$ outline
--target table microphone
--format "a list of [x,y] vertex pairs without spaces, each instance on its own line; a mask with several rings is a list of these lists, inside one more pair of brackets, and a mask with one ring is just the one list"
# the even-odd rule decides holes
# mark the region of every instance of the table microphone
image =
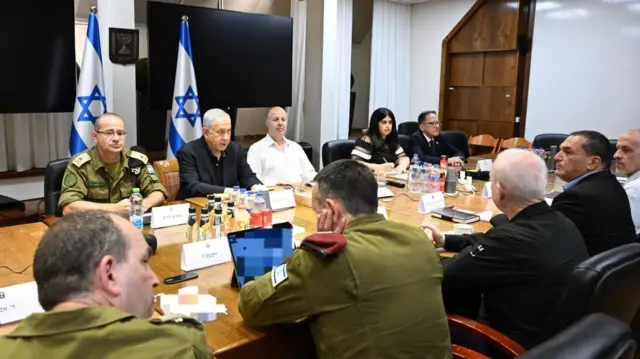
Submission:
[[152,253],[155,254],[157,249],[157,239],[155,235],[149,234],[143,234],[145,240],[151,249],[152,249]]
[[387,185],[399,188],[404,188],[405,186],[405,184],[401,182],[392,181],[390,180],[386,180],[386,183]]

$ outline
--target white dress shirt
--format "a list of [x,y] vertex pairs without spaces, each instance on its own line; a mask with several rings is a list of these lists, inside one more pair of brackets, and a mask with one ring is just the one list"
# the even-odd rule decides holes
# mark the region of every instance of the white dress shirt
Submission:
[[247,157],[247,162],[263,184],[270,186],[280,183],[298,183],[312,181],[317,174],[301,146],[295,142],[284,138],[284,149],[279,149],[275,141],[268,135],[261,140],[252,145],[249,150]]
[[629,198],[633,221],[635,225],[636,230],[636,234],[640,234],[640,170],[629,177],[623,186]]

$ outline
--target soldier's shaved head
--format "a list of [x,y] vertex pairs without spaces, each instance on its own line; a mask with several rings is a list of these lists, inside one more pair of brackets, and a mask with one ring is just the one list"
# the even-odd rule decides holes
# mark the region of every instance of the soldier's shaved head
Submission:
[[118,114],[110,112],[106,112],[98,117],[95,121],[94,124],[94,131],[98,131],[101,129],[100,124],[101,120],[107,118],[116,118],[124,122],[124,121]]

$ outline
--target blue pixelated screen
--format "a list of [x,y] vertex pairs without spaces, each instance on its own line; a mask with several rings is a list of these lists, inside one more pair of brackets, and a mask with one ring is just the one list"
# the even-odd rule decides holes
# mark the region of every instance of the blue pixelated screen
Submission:
[[285,260],[292,255],[293,239],[293,232],[292,228],[280,228],[264,229],[260,228],[230,233],[227,236],[235,266],[235,276],[239,287],[243,287],[247,283],[268,272],[273,268],[283,264]]

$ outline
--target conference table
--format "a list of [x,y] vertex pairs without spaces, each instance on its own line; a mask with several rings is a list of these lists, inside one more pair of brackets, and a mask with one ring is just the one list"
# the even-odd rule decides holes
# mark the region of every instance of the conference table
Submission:
[[[151,266],[161,282],[155,290],[156,294],[177,294],[179,289],[188,286],[198,286],[201,295],[208,293],[216,297],[218,303],[227,306],[228,315],[218,314],[217,320],[204,323],[205,331],[208,345],[219,359],[230,358],[315,358],[313,341],[308,326],[304,323],[277,326],[266,330],[254,330],[245,325],[237,307],[239,291],[229,286],[234,268],[232,262],[226,263],[198,270],[199,278],[172,285],[162,283],[162,279],[181,273],[181,247],[185,240],[185,226],[179,226],[157,229],[145,228],[145,232],[154,234],[158,240],[158,248],[156,253],[151,259]],[[7,266],[16,271],[21,271],[31,264],[37,244],[48,227],[43,222],[0,228],[0,265]],[[394,194],[392,198],[381,199],[379,204],[385,207],[389,219],[417,226],[425,222],[433,223],[443,231],[452,231],[454,223],[438,219],[418,213],[418,202],[421,195],[409,193],[406,189],[388,187]],[[304,233],[295,237],[298,242],[316,231],[316,214],[310,207],[299,204],[294,208],[273,213],[273,221],[287,221],[304,229]],[[445,196],[446,205],[475,212],[491,211],[495,214],[499,212],[491,200],[480,196],[484,182],[474,180],[475,194],[463,194],[459,192],[456,196]],[[33,280],[33,273],[30,267],[21,274],[15,274],[3,268],[0,269],[0,287],[29,282]],[[206,198],[190,198],[185,201],[198,208],[206,206]],[[489,230],[492,226],[486,222],[473,223],[474,231],[481,232]],[[0,327],[0,335],[10,332],[17,324],[14,323]],[[450,252],[441,255],[452,255]],[[309,187],[304,191],[312,191]]]

